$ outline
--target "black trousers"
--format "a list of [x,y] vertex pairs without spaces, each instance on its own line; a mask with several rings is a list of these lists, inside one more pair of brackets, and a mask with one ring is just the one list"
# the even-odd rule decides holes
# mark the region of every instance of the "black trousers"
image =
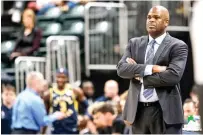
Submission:
[[159,102],[157,102],[150,104],[146,106],[145,104],[139,102],[138,105],[136,117],[134,122],[132,125],[132,134],[181,134],[182,132],[182,124],[177,124],[169,125],[164,122],[163,117],[162,111]]
[[12,130],[12,134],[36,134],[39,132],[35,130],[32,130],[24,128],[17,128],[19,129],[14,129]]

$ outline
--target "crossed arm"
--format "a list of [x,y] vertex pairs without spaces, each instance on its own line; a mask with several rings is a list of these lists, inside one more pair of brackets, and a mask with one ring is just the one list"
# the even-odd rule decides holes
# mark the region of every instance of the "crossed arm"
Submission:
[[163,66],[155,65],[152,66],[152,74],[150,75],[145,75],[145,70],[147,66],[147,64],[141,64],[137,63],[132,59],[130,45],[131,47],[131,42],[130,42],[126,49],[125,53],[119,62],[117,66],[117,72],[120,77],[130,79],[141,77],[143,78],[143,83],[145,88],[150,87],[175,86],[178,82],[179,83],[184,71],[187,59],[188,49],[186,44],[182,43],[175,45],[171,48],[170,57],[170,61],[168,67]]

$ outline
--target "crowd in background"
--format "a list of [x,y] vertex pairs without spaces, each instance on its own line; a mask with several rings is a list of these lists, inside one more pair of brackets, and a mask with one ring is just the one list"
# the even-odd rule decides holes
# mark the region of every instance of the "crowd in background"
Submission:
[[[94,85],[91,81],[84,81],[81,85],[81,87],[74,88],[72,95],[77,98],[75,98],[78,102],[74,106],[77,111],[77,128],[79,133],[82,134],[92,133],[107,134],[115,133],[118,134],[128,133],[129,129],[125,125],[121,117],[121,115],[124,105],[125,100],[127,95],[127,91],[121,95],[118,95],[119,88],[118,87],[118,83],[114,80],[108,80],[104,86],[104,95],[96,98],[94,94],[95,90]],[[15,122],[15,120],[12,120],[12,107],[15,103],[16,96],[15,92],[15,88],[9,84],[7,85],[3,85],[2,90],[2,102],[3,100],[2,109],[2,134],[7,134],[11,133],[11,129],[12,121]],[[61,86],[60,81],[57,81],[56,85],[55,83],[48,85],[46,81],[42,86],[40,93],[41,97],[44,98],[46,94],[50,92],[50,88],[54,88],[54,85]],[[27,83],[25,91],[30,87]],[[49,109],[47,109],[47,114],[49,114]],[[21,94],[19,94],[19,98],[22,97]],[[84,97],[81,100],[81,94]],[[36,87],[31,89],[37,89]],[[45,99],[45,105],[47,105]],[[85,105],[82,105],[84,101]],[[13,111],[13,115],[17,115],[14,113]],[[38,81],[39,86],[41,85]],[[34,106],[34,103],[31,105]],[[31,100],[30,98],[27,100]],[[37,110],[38,108],[34,108]],[[19,99],[17,100],[23,100]],[[54,105],[49,105],[52,106]],[[23,119],[22,122],[23,124]]]
[[[129,127],[124,122],[121,117],[123,109],[128,92],[127,89],[122,95],[118,95],[119,88],[118,87],[118,83],[114,80],[109,80],[105,83],[104,88],[104,95],[96,98],[94,94],[95,90],[94,85],[91,81],[86,80],[82,82],[81,87],[77,87],[72,94],[76,97],[77,102],[77,106],[74,106],[77,111],[77,131],[81,134],[97,134],[95,133],[104,134],[123,134],[129,133]],[[2,134],[7,134],[11,133],[12,117],[12,108],[16,98],[15,87],[9,84],[2,86],[2,104],[1,108],[2,110],[1,114],[2,126]],[[190,98],[186,99],[183,105],[185,124],[189,122],[190,117],[194,117],[193,120],[199,120],[199,112],[198,114],[199,106],[199,102],[198,97],[196,93],[196,88],[194,87],[191,91]],[[42,99],[46,93],[49,93],[51,88],[55,85],[54,83],[49,85],[46,81],[43,85],[43,90],[40,95],[41,95]],[[49,130],[42,130],[42,127],[40,132],[49,133]],[[47,109],[47,115],[51,112]],[[83,100],[80,99],[82,94]],[[56,85],[60,85],[60,81]],[[84,101],[85,105],[82,105]],[[44,103],[46,104],[46,100]],[[52,106],[54,105],[49,105]]]

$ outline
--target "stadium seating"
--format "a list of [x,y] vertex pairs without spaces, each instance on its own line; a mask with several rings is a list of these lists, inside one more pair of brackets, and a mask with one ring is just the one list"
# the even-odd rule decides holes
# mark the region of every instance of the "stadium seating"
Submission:
[[63,26],[63,31],[60,32],[61,35],[76,35],[83,36],[84,34],[84,22],[79,20],[70,20],[68,21],[64,21]]
[[67,20],[72,20],[79,19],[83,20],[84,18],[84,6],[80,5],[78,6],[77,6],[73,8],[69,11],[68,12],[61,15],[59,19],[62,23],[64,21]]
[[37,20],[38,22],[49,21],[57,21],[59,17],[62,13],[60,9],[56,7],[50,9],[43,15],[37,16]]

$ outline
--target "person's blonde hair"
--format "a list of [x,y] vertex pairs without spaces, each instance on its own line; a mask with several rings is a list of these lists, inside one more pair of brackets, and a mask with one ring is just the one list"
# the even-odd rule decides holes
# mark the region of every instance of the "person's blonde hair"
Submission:
[[24,17],[24,15],[29,13],[32,17],[33,26],[35,26],[36,22],[35,23],[36,19],[35,12],[31,9],[28,8],[24,10],[22,14],[22,21]]

